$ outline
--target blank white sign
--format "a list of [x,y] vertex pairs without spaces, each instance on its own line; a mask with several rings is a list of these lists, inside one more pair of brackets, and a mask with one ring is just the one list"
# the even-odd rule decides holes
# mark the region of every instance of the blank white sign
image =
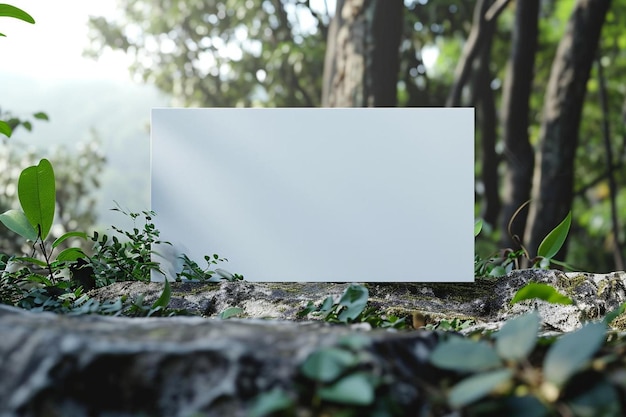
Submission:
[[163,264],[170,279],[181,269],[180,254],[184,253],[201,265],[206,265],[202,257],[215,253],[230,260],[218,267],[243,275],[248,281],[328,281],[332,282],[405,281],[473,281],[474,237],[474,110],[469,108],[233,109],[166,109],[152,109],[151,182],[152,209],[156,212],[155,223],[163,239],[174,244],[171,248],[158,247],[161,256],[153,259]]

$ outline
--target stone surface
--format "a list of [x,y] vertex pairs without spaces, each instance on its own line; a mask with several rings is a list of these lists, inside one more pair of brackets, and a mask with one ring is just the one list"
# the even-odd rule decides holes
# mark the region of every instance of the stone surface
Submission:
[[[292,393],[303,382],[299,370],[306,357],[320,347],[337,345],[344,337],[357,335],[367,342],[367,368],[393,382],[393,389],[388,388],[396,403],[415,413],[426,401],[420,383],[440,377],[425,361],[441,335],[423,330],[398,331],[367,330],[367,326],[332,326],[321,322],[298,320],[295,314],[309,302],[320,302],[329,295],[339,298],[348,284],[324,283],[252,283],[239,281],[216,284],[174,283],[170,308],[184,308],[197,317],[133,318],[90,316],[62,316],[49,313],[34,313],[0,305],[0,417],[61,416],[235,416],[244,416],[252,400],[259,394],[279,386]],[[469,330],[496,329],[507,319],[533,309],[540,312],[544,332],[568,332],[580,326],[582,322],[599,318],[626,301],[626,274],[622,272],[602,275],[551,271],[521,270],[498,279],[480,280],[473,284],[367,284],[370,294],[369,304],[383,314],[422,318],[425,322],[435,324],[439,319],[470,318],[477,323]],[[531,281],[549,283],[574,300],[576,304],[565,306],[530,300],[512,306],[509,302],[517,290]],[[162,293],[163,283],[119,283],[89,293],[100,300],[144,294],[147,304],[152,302]],[[242,307],[244,319],[219,320],[215,318],[228,307]],[[624,321],[616,320],[615,325],[624,330]]]
[[[517,270],[504,277],[491,279],[480,279],[473,283],[388,283],[366,284],[370,294],[370,305],[376,306],[382,314],[389,313],[410,318],[415,312],[424,317],[427,323],[435,323],[442,318],[474,319],[477,324],[472,330],[482,327],[495,328],[508,318],[537,308],[542,316],[544,330],[566,332],[571,331],[580,326],[582,322],[601,317],[626,301],[626,272],[616,272],[608,274],[568,273],[552,270]],[[243,308],[243,317],[289,320],[296,320],[296,315],[308,302],[321,303],[329,294],[338,299],[349,284],[327,283],[255,283],[239,281],[216,284],[187,283],[172,283],[173,293],[170,307],[188,310],[191,314],[214,317],[229,307]],[[574,305],[556,305],[538,300],[525,301],[512,306],[509,302],[517,291],[529,282],[537,282],[549,284],[575,301]],[[159,298],[163,287],[162,283],[137,283],[119,283],[93,291],[89,295],[102,300],[116,298],[123,294],[133,297],[143,293],[148,304]]]
[[[333,326],[321,323],[296,324],[291,322],[259,320],[219,320],[194,317],[152,318],[119,318],[96,316],[61,316],[48,313],[32,313],[0,305],[0,417],[160,416],[174,417],[207,416],[245,416],[251,400],[257,395],[277,387],[293,391],[300,365],[314,349],[336,344],[342,338],[356,331],[346,326]],[[417,409],[424,404],[424,396],[415,382],[416,374],[424,381],[437,375],[426,363],[428,353],[437,342],[437,335],[428,331],[392,332],[380,331],[358,332],[370,343],[367,369],[374,369],[382,376],[391,377],[400,396],[395,400],[409,409]]]

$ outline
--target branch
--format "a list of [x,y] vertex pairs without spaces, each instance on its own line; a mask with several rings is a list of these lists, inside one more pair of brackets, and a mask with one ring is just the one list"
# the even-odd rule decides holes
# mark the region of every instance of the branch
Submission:
[[454,107],[460,105],[462,91],[470,76],[473,63],[484,44],[484,38],[491,30],[497,18],[511,0],[498,0],[489,6],[487,0],[478,0],[475,7],[472,26],[455,72],[455,82],[446,103],[447,107]]

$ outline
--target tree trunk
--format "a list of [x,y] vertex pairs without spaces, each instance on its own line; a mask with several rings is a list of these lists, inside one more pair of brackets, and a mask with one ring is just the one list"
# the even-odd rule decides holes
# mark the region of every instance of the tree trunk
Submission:
[[473,63],[483,46],[487,37],[492,35],[497,18],[511,0],[478,0],[475,6],[471,30],[465,44],[460,58],[455,71],[455,80],[446,103],[447,107],[456,107],[461,105],[461,100],[462,92],[470,77]]
[[404,5],[402,0],[337,0],[336,13],[330,26],[325,61],[322,100],[322,107],[366,107],[395,106],[399,71],[399,48],[403,22],[402,13]]
[[503,102],[502,109],[504,152],[507,168],[504,178],[503,211],[501,226],[502,247],[518,249],[523,240],[528,210],[521,211],[511,223],[510,233],[518,239],[509,236],[508,225],[516,211],[530,199],[534,161],[534,152],[529,140],[528,130],[529,122],[529,100],[533,81],[535,57],[537,47],[539,0],[516,1],[515,21],[512,38],[511,54],[507,68],[503,91]]
[[[573,13],[569,21],[564,35],[560,42],[552,67],[548,85],[540,134],[540,152],[537,159],[533,181],[533,200],[531,204],[527,229],[529,240],[527,247],[531,255],[535,254],[542,239],[566,216],[572,205],[573,192],[574,159],[578,140],[579,126],[586,88],[603,23],[610,4],[610,0],[577,0]],[[556,259],[564,259],[567,247],[564,245]]]
[[491,84],[493,78],[489,66],[491,59],[492,42],[495,29],[495,25],[488,25],[483,38],[483,44],[478,57],[477,72],[474,83],[474,89],[477,124],[481,133],[481,141],[482,169],[481,178],[484,188],[484,195],[481,216],[484,221],[492,225],[496,225],[501,205],[499,194],[499,183],[498,172],[499,158],[496,152],[497,124],[496,119],[496,110],[494,94]]

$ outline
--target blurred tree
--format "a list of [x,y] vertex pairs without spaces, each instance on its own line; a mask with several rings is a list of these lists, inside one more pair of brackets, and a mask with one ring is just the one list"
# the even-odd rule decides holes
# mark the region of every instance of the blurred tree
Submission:
[[403,25],[402,13],[404,6],[402,0],[337,0],[335,17],[332,21],[328,35],[323,86],[322,105],[326,107],[367,107],[396,106],[400,56],[399,49]]
[[[574,220],[569,248],[577,266],[598,271],[611,269],[612,247],[626,238],[610,226],[612,205],[616,221],[626,221],[626,188],[616,189],[626,181],[626,129],[623,111],[614,111],[626,105],[626,89],[622,75],[626,69],[626,3],[595,0],[403,0],[337,0],[334,19],[323,6],[312,7],[313,0],[212,0],[208,1],[120,0],[121,16],[114,21],[91,17],[93,56],[108,48],[125,50],[135,58],[131,73],[173,95],[179,104],[210,106],[314,106],[321,105],[362,106],[429,106],[460,105],[476,107],[476,213],[484,217],[495,232],[482,234],[478,244],[516,246],[508,236],[507,226],[513,213],[534,193],[532,216],[524,209],[512,224],[512,233],[534,253],[539,240],[574,207]],[[600,33],[604,44],[598,57],[606,79],[607,112],[600,107],[598,82],[591,67]],[[616,192],[608,192],[606,148],[599,128],[605,119],[610,126]]]
[[[578,143],[580,122],[591,66],[595,59],[598,42],[606,16],[610,6],[610,0],[577,0],[565,33],[559,44],[553,64],[546,94],[540,136],[540,145],[537,164],[534,175],[532,197],[527,228],[529,237],[527,247],[531,254],[535,254],[542,240],[567,214],[571,210],[574,190],[574,164]],[[559,257],[563,258],[566,251],[565,245]]]
[[534,77],[535,57],[537,52],[538,36],[539,0],[515,1],[515,15],[512,33],[511,50],[505,74],[502,101],[503,155],[507,165],[504,176],[503,203],[501,244],[516,250],[520,248],[520,243],[524,241],[524,231],[526,224],[526,216],[522,214],[514,217],[515,212],[529,200],[534,166],[534,152],[529,138],[530,116],[530,98]]
[[117,21],[109,21],[101,17],[90,17],[92,47],[87,53],[95,57],[107,48],[120,49],[134,56],[135,61],[131,68],[133,75],[173,95],[179,104],[211,107],[264,105],[271,106],[316,106],[320,104],[325,40],[329,18],[327,10],[317,10],[311,7],[310,1],[254,0],[172,0],[119,0],[122,16]]

